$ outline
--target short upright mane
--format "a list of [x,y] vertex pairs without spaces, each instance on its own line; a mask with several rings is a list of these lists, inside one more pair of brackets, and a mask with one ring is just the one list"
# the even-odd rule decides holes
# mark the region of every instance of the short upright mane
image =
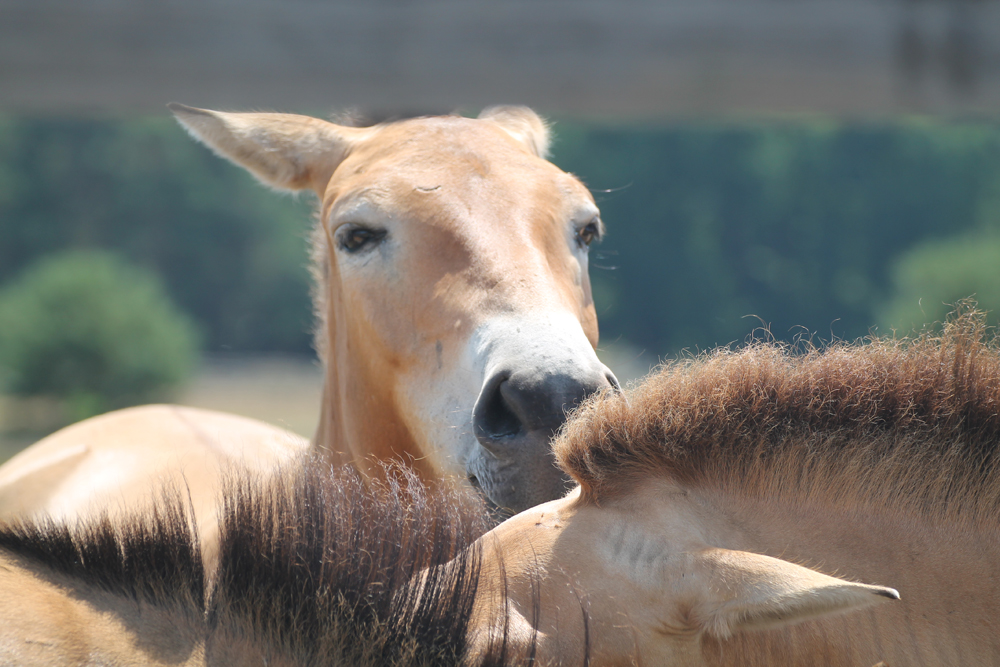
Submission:
[[736,484],[745,491],[761,493],[824,493],[883,501],[888,498],[924,507],[954,507],[974,498],[980,513],[1000,505],[1000,475],[994,462],[1000,439],[1000,347],[987,333],[981,312],[965,312],[943,326],[943,332],[903,340],[874,338],[858,344],[841,344],[797,354],[778,344],[754,344],[738,351],[718,350],[692,359],[667,363],[657,374],[623,396],[607,395],[585,404],[554,444],[561,464],[592,498],[614,493],[640,477],[665,476],[690,484]]
[[254,480],[235,479],[226,485],[221,523],[220,564],[208,605],[210,631],[219,638],[250,638],[269,662],[314,665],[406,665],[457,664],[461,661],[478,584],[480,553],[470,545],[485,530],[487,516],[467,495],[425,489],[412,472],[396,466],[387,468],[388,482],[364,483],[356,473],[314,460],[270,480],[266,486]]
[[0,525],[0,548],[44,566],[52,572],[110,593],[148,604],[178,608],[199,616],[204,604],[205,572],[199,548],[198,536],[190,511],[181,495],[169,489],[163,492],[158,502],[152,503],[141,519],[121,522],[106,513],[71,527],[48,518],[23,519],[8,525]]

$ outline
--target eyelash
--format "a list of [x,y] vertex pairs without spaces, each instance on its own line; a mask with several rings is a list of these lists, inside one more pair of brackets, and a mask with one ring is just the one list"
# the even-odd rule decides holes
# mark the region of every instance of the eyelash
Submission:
[[576,238],[581,247],[589,247],[595,240],[600,241],[600,227],[598,222],[595,219],[577,230]]
[[385,238],[387,234],[386,230],[372,229],[366,227],[356,226],[349,226],[338,234],[338,246],[343,250],[349,253],[354,253],[363,249],[367,246],[371,246],[379,243]]

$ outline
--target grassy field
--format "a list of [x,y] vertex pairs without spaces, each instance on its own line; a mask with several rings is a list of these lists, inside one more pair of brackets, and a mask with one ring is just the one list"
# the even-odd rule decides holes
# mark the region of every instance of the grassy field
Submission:
[[274,424],[308,437],[312,436],[319,418],[322,372],[318,362],[310,359],[287,357],[258,357],[260,358],[211,359],[204,364],[201,372],[176,401],[181,404],[239,414]]
[[[290,357],[215,357],[205,360],[196,378],[175,397],[176,403],[244,415],[280,426],[310,438],[318,422],[322,376],[318,362],[310,359]],[[0,463],[61,425],[52,415],[52,406],[44,401],[17,401],[0,395]],[[612,344],[601,349],[600,356],[612,369],[623,384],[646,373],[653,361],[645,353],[626,347]]]
[[[196,378],[175,397],[175,403],[240,414],[278,425],[310,438],[318,421],[322,374],[317,362],[307,359],[288,357],[247,357],[243,358],[212,358],[205,361]],[[51,416],[46,417],[46,405],[38,401],[16,401],[0,395],[0,463],[58,426]]]

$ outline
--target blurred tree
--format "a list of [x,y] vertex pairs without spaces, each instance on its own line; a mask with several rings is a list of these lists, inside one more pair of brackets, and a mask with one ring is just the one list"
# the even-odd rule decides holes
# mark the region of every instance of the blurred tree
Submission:
[[278,350],[307,353],[311,348],[306,239],[310,225],[310,206],[308,200],[282,197],[263,189],[248,175],[198,145],[170,118],[121,121],[28,118],[0,121],[0,284],[42,255],[63,248],[110,248],[160,273],[177,303],[195,318],[205,333],[208,350]]
[[21,396],[46,395],[64,400],[67,419],[73,421],[115,408],[144,403],[169,396],[169,391],[188,377],[197,358],[196,332],[191,322],[172,305],[156,275],[131,265],[106,252],[70,251],[43,258],[0,293],[0,379],[9,390]]
[[934,322],[941,322],[960,300],[971,296],[988,315],[988,319],[993,326],[1000,322],[1000,233],[977,232],[942,241],[928,241],[917,246],[894,263],[891,276],[894,293],[878,314],[884,327],[907,333]]

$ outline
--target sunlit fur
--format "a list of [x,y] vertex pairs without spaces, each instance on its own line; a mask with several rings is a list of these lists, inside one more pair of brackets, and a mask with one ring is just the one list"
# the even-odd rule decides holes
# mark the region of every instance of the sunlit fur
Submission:
[[799,353],[784,345],[760,343],[734,351],[724,349],[668,364],[626,395],[607,395],[580,409],[554,445],[560,462],[596,501],[623,492],[639,478],[663,475],[692,486],[728,486],[745,493],[803,499],[813,497],[849,506],[854,503],[925,511],[951,518],[995,524],[1000,495],[1000,468],[995,464],[1000,432],[1000,345],[987,339],[982,315],[971,311],[947,323],[940,333],[928,333],[913,339],[874,338],[860,345],[843,343]]
[[[33,564],[70,577],[83,588],[91,587],[151,605],[175,607],[197,617],[204,605],[205,573],[200,552],[197,530],[191,520],[189,505],[178,492],[164,492],[158,502],[151,502],[148,511],[121,525],[107,515],[93,517],[90,521],[73,526],[46,518],[16,520],[0,527],[0,549],[23,557]],[[14,598],[7,596],[7,604]]]
[[[485,528],[483,508],[466,496],[427,491],[410,472],[390,467],[386,482],[366,485],[350,470],[333,471],[317,460],[265,480],[232,476],[225,487],[221,525],[219,565],[214,575],[206,578],[189,511],[178,493],[121,523],[98,518],[71,529],[48,521],[19,523],[0,529],[0,551],[37,577],[58,581],[68,598],[94,600],[94,615],[110,607],[95,593],[99,590],[125,602],[125,634],[138,662],[163,660],[143,634],[142,617],[166,609],[177,621],[173,626],[192,629],[176,643],[187,645],[194,664],[341,665],[468,665],[521,664],[521,656],[505,647],[502,633],[487,651],[466,655],[466,638],[480,574],[481,551],[471,543]],[[91,648],[87,660],[101,662],[102,648],[120,637],[91,635],[87,624],[67,613],[48,617],[47,622],[73,625],[76,641]],[[26,614],[34,613],[32,590],[3,590],[4,605],[16,599]],[[0,644],[14,664],[24,664],[16,651],[19,638],[7,636],[0,627]]]

